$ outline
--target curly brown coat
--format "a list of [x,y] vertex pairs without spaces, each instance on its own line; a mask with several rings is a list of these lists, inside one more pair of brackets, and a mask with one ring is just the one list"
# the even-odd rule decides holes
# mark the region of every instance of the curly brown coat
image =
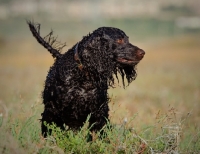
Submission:
[[51,67],[47,76],[43,93],[44,112],[42,114],[42,133],[45,137],[47,134],[47,128],[44,124],[44,121],[50,123],[54,122],[58,126],[64,129],[63,124],[67,125],[71,129],[78,129],[82,127],[88,115],[91,115],[89,122],[92,126],[91,131],[98,131],[105,125],[109,116],[109,109],[108,104],[109,100],[107,91],[110,86],[114,86],[114,75],[118,80],[117,72],[121,75],[123,84],[125,87],[124,78],[125,76],[129,85],[136,77],[135,67],[143,57],[145,53],[143,50],[131,44],[126,34],[120,29],[109,27],[103,27],[99,28],[92,33],[86,36],[79,42],[62,55],[59,51],[64,45],[57,47],[56,40],[52,35],[52,32],[43,39],[40,35],[40,25],[29,21],[27,22],[32,33],[39,43],[45,47],[52,55],[56,59],[52,67]]

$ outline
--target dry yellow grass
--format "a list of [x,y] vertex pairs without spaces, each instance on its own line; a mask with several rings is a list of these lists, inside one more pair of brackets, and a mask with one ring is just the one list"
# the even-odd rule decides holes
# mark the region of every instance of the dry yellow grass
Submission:
[[[186,149],[198,140],[200,113],[200,62],[200,43],[196,35],[191,36],[181,36],[173,38],[167,38],[159,39],[147,42],[142,42],[134,43],[146,51],[145,57],[138,66],[138,77],[132,84],[125,89],[123,89],[121,84],[113,89],[109,89],[109,93],[111,98],[110,109],[110,116],[112,123],[123,123],[125,118],[127,119],[127,127],[132,127],[136,129],[139,134],[147,130],[145,126],[154,126],[150,142],[153,142],[160,131],[168,131],[168,135],[174,134],[176,145],[179,145],[179,140],[184,141],[181,144],[183,149]],[[44,139],[40,138],[42,145],[30,143],[31,147],[26,148],[20,147],[19,142],[12,133],[13,124],[17,124],[15,130],[19,134],[20,128],[23,129],[23,124],[29,118],[36,114],[33,126],[39,129],[39,125],[40,114],[43,109],[41,97],[41,93],[46,75],[49,68],[53,64],[53,59],[49,53],[38,44],[34,39],[21,41],[12,41],[1,47],[0,52],[0,117],[3,118],[3,126],[1,130],[0,148],[3,154],[7,150],[13,153],[24,153],[24,150],[33,151],[38,148],[41,149],[44,143]],[[180,119],[184,119],[190,116],[183,126]],[[198,147],[194,147],[195,151],[198,151]],[[166,117],[160,124],[159,121]],[[135,116],[132,122],[129,121]],[[178,136],[181,131],[182,136]],[[36,108],[32,107],[36,104]],[[166,139],[166,143],[170,141]],[[8,116],[10,112],[12,115]]]
[[[190,124],[199,125],[200,111],[200,70],[199,72],[200,64],[200,43],[196,36],[181,36],[173,38],[162,39],[141,43],[142,42],[135,43],[146,51],[145,57],[138,66],[138,77],[131,85],[124,90],[122,87],[123,86],[108,90],[111,98],[111,117],[112,121],[119,122],[126,117],[130,119],[133,115],[138,114],[135,125],[147,124],[154,120],[158,112],[167,112],[170,106],[175,107],[180,117],[186,116],[188,112],[191,112]],[[43,84],[48,70],[53,61],[53,60],[50,54],[32,39],[26,41],[8,42],[13,46],[6,46],[2,47],[3,52],[0,55],[0,90],[1,88],[0,99],[1,103],[5,105],[10,111],[17,115],[21,112],[22,107],[28,109],[34,102],[39,101],[40,103],[40,94],[43,88]],[[4,112],[2,107],[0,111]]]

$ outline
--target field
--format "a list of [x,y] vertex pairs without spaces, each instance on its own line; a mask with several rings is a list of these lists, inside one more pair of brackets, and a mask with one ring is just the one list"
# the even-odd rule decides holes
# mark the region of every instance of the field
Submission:
[[[158,32],[156,37],[147,37],[147,32],[140,37],[136,33],[137,39],[130,28],[113,21],[109,25],[115,24],[124,28],[129,36],[132,43],[140,47],[146,51],[146,55],[137,68],[138,75],[135,81],[129,86],[123,89],[122,84],[116,82],[116,88],[108,90],[111,98],[110,107],[110,113],[111,123],[116,126],[115,130],[116,134],[108,130],[110,134],[109,139],[110,143],[105,143],[99,139],[90,144],[84,141],[84,132],[81,137],[71,135],[69,138],[74,144],[71,150],[75,153],[81,153],[78,149],[80,143],[72,139],[72,136],[80,141],[82,148],[92,150],[82,153],[92,153],[93,148],[102,146],[103,149],[111,147],[110,153],[128,153],[128,145],[132,145],[135,153],[139,153],[140,149],[144,153],[149,153],[156,149],[166,153],[170,148],[164,135],[168,137],[173,136],[175,148],[171,151],[178,151],[181,153],[200,153],[200,86],[200,44],[199,33],[187,33],[171,34],[171,30],[164,32]],[[0,38],[0,121],[0,153],[60,153],[67,152],[66,148],[61,143],[61,141],[68,143],[65,139],[56,140],[56,142],[51,138],[45,140],[40,134],[40,125],[39,120],[43,107],[41,97],[41,93],[46,75],[49,68],[52,64],[53,60],[49,53],[38,44],[31,36],[27,28],[25,31],[27,38],[22,37],[20,31],[15,31],[13,38],[8,26],[2,24],[0,28],[8,28],[8,33],[6,39]],[[67,38],[68,48],[80,40],[82,36],[88,34],[80,29],[81,33],[75,32],[69,35],[74,37]],[[121,131],[118,126],[126,128],[128,138],[136,134],[136,140],[126,139],[120,139],[117,134]],[[61,34],[61,39],[64,37],[60,31],[56,31],[56,26],[54,26],[57,35]],[[127,143],[119,151],[122,141]],[[166,26],[170,29],[170,23],[162,24]],[[114,145],[115,140],[119,140],[119,144]],[[55,129],[58,135],[63,133]],[[43,31],[47,31],[52,27],[48,27]],[[133,129],[135,133],[128,131],[129,129]],[[112,149],[117,146],[119,150]],[[149,34],[154,33],[149,29]],[[157,145],[153,141],[159,141]],[[95,153],[106,153],[99,151]],[[86,30],[91,28],[86,26]],[[139,31],[142,27],[138,26]],[[22,28],[26,27],[23,24]],[[60,29],[65,29],[61,26]]]

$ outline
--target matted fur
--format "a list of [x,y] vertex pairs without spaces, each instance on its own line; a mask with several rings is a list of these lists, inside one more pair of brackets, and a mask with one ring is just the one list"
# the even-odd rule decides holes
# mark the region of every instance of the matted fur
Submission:
[[88,115],[91,114],[90,121],[89,119],[90,127],[93,123],[91,130],[96,131],[100,130],[106,123],[109,116],[109,108],[108,106],[109,100],[107,91],[110,86],[114,86],[114,75],[118,80],[117,72],[121,75],[123,84],[125,87],[124,78],[125,76],[129,85],[136,77],[135,67],[145,54],[143,50],[129,43],[128,38],[124,32],[119,29],[110,27],[103,27],[99,28],[92,33],[86,36],[79,42],[62,55],[59,51],[64,45],[59,46],[56,40],[52,35],[52,32],[43,39],[40,35],[40,25],[29,21],[27,22],[32,33],[39,43],[45,47],[52,55],[56,59],[53,65],[50,69],[46,78],[43,94],[44,111],[42,114],[42,134],[46,137],[47,129],[44,123],[45,120],[48,124],[54,122],[58,127],[64,128],[63,124],[67,125],[71,129],[78,129],[82,127]]

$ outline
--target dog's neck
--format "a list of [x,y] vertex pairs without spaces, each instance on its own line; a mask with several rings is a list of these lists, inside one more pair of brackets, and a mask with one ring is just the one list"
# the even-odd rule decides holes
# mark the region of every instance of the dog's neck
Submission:
[[79,69],[82,70],[83,69],[83,65],[82,64],[78,54],[78,47],[79,43],[77,43],[74,50],[74,58],[77,64]]

